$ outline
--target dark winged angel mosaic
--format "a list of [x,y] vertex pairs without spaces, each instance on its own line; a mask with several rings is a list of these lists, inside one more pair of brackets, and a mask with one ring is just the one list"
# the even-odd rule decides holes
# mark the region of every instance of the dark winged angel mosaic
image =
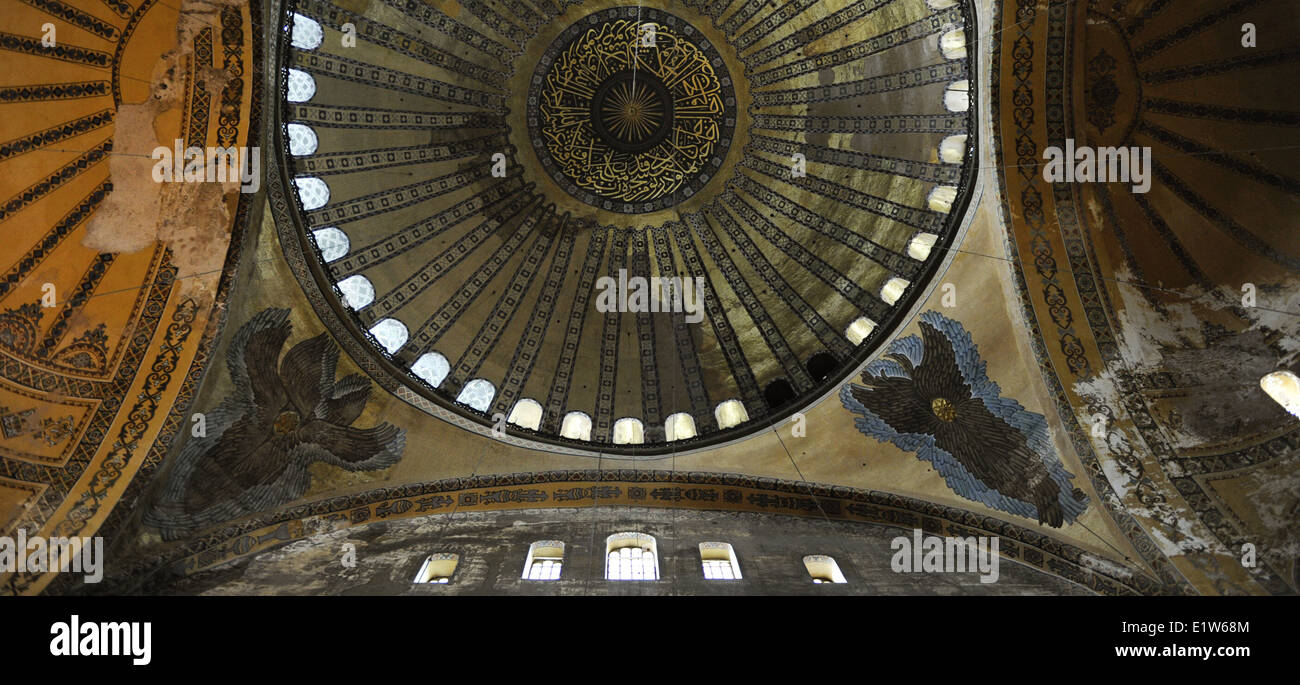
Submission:
[[322,461],[349,471],[379,470],[398,462],[405,446],[405,431],[385,422],[370,428],[352,427],[370,399],[371,383],[356,373],[335,381],[338,349],[325,332],[295,345],[280,359],[280,353],[291,332],[287,309],[266,309],[244,324],[233,338],[226,359],[234,391],[205,416],[205,435],[190,438],[177,458],[156,506],[145,517],[145,522],[160,529],[165,539],[174,539],[190,531],[287,503],[304,494],[310,484],[309,465]]
[[1074,476],[1066,471],[1052,447],[1044,415],[1029,412],[1014,399],[1002,397],[1000,387],[986,376],[986,365],[963,325],[932,310],[921,315],[921,337],[913,335],[892,341],[883,357],[868,364],[861,378],[863,385],[847,384],[841,391],[842,404],[857,415],[855,426],[867,436],[893,444],[930,463],[957,494],[999,510],[1030,518],[1057,528],[1073,521],[1087,508],[1087,496],[1069,483]]

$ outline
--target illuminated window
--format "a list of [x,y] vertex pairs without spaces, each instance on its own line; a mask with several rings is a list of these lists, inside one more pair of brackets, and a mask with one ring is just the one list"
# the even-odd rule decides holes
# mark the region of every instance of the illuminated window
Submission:
[[376,340],[390,355],[395,353],[406,343],[409,334],[406,326],[396,319],[390,318],[385,318],[376,323],[369,330]]
[[939,47],[941,52],[946,59],[953,60],[963,59],[966,55],[966,40],[964,29],[959,28],[947,32],[941,35],[939,39]]
[[952,164],[957,164],[962,162],[966,153],[967,135],[963,134],[956,134],[947,137],[942,140],[939,147],[939,157],[942,162]]
[[449,373],[450,367],[448,360],[442,354],[435,352],[422,354],[411,367],[412,372],[431,386],[435,388],[439,387]]
[[667,441],[673,441],[695,437],[697,433],[694,420],[689,414],[683,412],[670,415],[665,422],[665,432]]
[[655,539],[651,536],[639,533],[629,532],[612,535],[607,538],[607,561],[605,575],[606,580],[658,580],[657,552]]
[[948,86],[944,94],[944,104],[947,109],[953,112],[966,112],[969,108],[969,81],[964,80],[954,82]]
[[320,229],[314,230],[312,234],[320,253],[322,260],[327,263],[334,261],[346,255],[350,249],[350,240],[343,231],[335,227],[327,227]]
[[293,13],[292,18],[291,42],[294,47],[306,50],[315,49],[320,45],[323,39],[323,30],[319,23],[301,14]]
[[904,293],[910,284],[906,279],[895,277],[889,280],[882,288],[880,295],[881,299],[887,304],[892,305],[896,303]]
[[927,205],[933,211],[946,214],[950,212],[957,195],[957,188],[953,186],[936,186],[928,196]]
[[530,547],[522,578],[528,580],[555,580],[560,578],[565,546],[562,541],[547,540],[534,542]]
[[318,139],[313,129],[308,126],[297,123],[291,123],[286,126],[289,142],[289,147],[291,155],[300,156],[309,155],[315,152],[318,146]]
[[934,245],[937,241],[938,236],[932,233],[922,232],[915,235],[909,243],[907,250],[908,255],[912,258],[919,261],[923,261],[928,258]]
[[738,580],[742,578],[737,558],[731,545],[723,542],[701,542],[699,546],[705,580]]
[[495,395],[495,388],[492,383],[484,379],[473,379],[464,386],[456,399],[458,403],[464,404],[480,412],[487,412]]
[[300,70],[290,68],[287,75],[287,99],[291,102],[304,102],[310,100],[316,92],[316,85],[313,77],[309,74]]
[[413,583],[426,583],[445,584],[449,583],[458,562],[458,555],[450,553],[441,553],[428,556],[423,563],[416,575]]
[[1294,416],[1300,417],[1300,377],[1289,371],[1276,371],[1263,377],[1260,382],[1261,388],[1273,399]]
[[592,420],[588,415],[582,412],[573,411],[568,413],[563,417],[560,432],[561,436],[569,439],[586,441],[590,440],[592,425]]
[[344,303],[354,310],[359,310],[370,304],[375,299],[375,291],[373,285],[364,275],[353,275],[341,281],[337,285],[343,296]]
[[853,345],[858,345],[868,338],[876,327],[876,323],[864,317],[860,317],[850,324],[844,334]]
[[803,558],[804,565],[815,584],[831,583],[847,583],[834,558],[824,555],[810,555]]
[[730,399],[718,404],[714,412],[717,423],[720,430],[736,426],[749,420],[749,417],[742,403],[738,400],[734,399]]
[[612,433],[612,440],[614,444],[642,444],[644,441],[644,427],[641,421],[635,418],[621,418],[614,422]]
[[303,208],[307,211],[317,209],[328,203],[330,196],[328,185],[321,179],[313,177],[301,177],[293,179]]
[[538,430],[543,416],[543,408],[537,401],[527,398],[517,401],[510,413],[507,421],[515,425],[532,430]]

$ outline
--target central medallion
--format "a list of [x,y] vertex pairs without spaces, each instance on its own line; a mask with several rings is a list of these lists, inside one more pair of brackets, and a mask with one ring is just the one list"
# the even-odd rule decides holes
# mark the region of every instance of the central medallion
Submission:
[[672,207],[701,190],[722,165],[734,132],[736,101],[731,80],[722,58],[701,32],[675,15],[649,8],[619,7],[588,15],[561,33],[543,55],[531,80],[528,101],[529,136],[544,168],[554,181],[574,197],[605,210],[630,214],[652,212]]

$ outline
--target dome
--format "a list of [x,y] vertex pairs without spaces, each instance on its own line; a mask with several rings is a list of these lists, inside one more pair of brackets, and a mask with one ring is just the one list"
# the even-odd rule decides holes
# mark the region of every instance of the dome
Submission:
[[[390,37],[325,56],[314,40],[284,46],[280,77],[316,84],[308,103],[297,90],[280,105],[279,135],[287,178],[317,180],[330,191],[323,207],[301,204],[280,237],[313,259],[299,277],[325,320],[334,322],[355,353],[373,357],[373,376],[391,390],[407,387],[427,411],[482,433],[523,398],[537,397],[543,412],[535,430],[506,425],[511,438],[568,450],[650,455],[732,440],[760,431],[824,397],[890,337],[944,258],[964,215],[974,173],[969,152],[976,144],[967,84],[973,75],[964,40],[969,17],[956,5],[913,17],[914,12],[881,12],[841,33],[835,8],[812,1],[802,43],[831,38],[845,47],[812,58],[792,40],[764,41],[761,24],[742,31],[690,5],[659,9],[605,1],[530,15],[505,43],[467,32],[450,35],[407,26]],[[306,236],[327,227],[347,233],[349,253],[323,260]],[[402,324],[410,334],[399,347],[381,350],[366,333],[383,320]],[[436,350],[451,367],[437,387],[422,382],[418,362]],[[498,390],[480,412],[456,399],[479,380]],[[373,286],[373,299],[341,299],[333,285],[361,277]],[[293,26],[332,25],[308,5],[293,10]],[[646,428],[637,441],[614,429],[619,419],[634,419]],[[679,413],[694,427],[669,439],[666,421]],[[565,430],[565,416],[589,416],[590,428]],[[311,153],[294,138],[306,128],[316,135]]]

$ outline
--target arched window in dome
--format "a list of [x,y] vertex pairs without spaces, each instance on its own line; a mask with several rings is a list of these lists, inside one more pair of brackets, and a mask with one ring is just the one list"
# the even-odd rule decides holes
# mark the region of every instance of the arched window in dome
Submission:
[[507,420],[508,422],[521,427],[535,431],[539,429],[543,415],[543,409],[539,402],[528,398],[522,398],[514,405]]
[[957,28],[944,33],[940,36],[938,44],[941,52],[946,59],[953,60],[963,59],[966,55],[966,42],[965,31],[961,28]]
[[606,580],[620,580],[649,581],[658,580],[657,549],[655,538],[649,535],[631,532],[613,534],[607,538],[606,565],[605,576]]
[[949,111],[956,112],[965,112],[969,110],[969,80],[960,80],[950,84],[945,91],[944,96],[944,105]]
[[727,429],[748,421],[749,417],[743,403],[736,399],[729,399],[720,403],[715,407],[714,414],[719,429]]
[[1267,395],[1279,404],[1288,412],[1296,417],[1300,417],[1300,378],[1290,371],[1283,370],[1270,373],[1261,378],[1260,385]]
[[328,203],[330,196],[328,185],[323,180],[313,177],[297,177],[294,181],[304,211],[316,210]]
[[289,102],[305,102],[310,100],[316,92],[316,84],[314,78],[309,74],[301,70],[290,68],[287,74],[287,98]]
[[892,305],[896,303],[902,296],[910,285],[910,282],[905,279],[899,277],[895,277],[888,280],[882,288],[880,294],[881,299],[887,304]]
[[290,154],[296,156],[303,156],[312,154],[318,149],[318,137],[312,128],[306,125],[298,123],[289,123],[286,127],[289,143]]
[[836,562],[832,557],[825,555],[808,555],[803,558],[804,566],[815,584],[828,583],[843,583],[847,582]]
[[955,201],[957,193],[957,187],[942,185],[934,188],[929,195],[927,201],[928,207],[933,211],[945,214],[950,212]]
[[628,417],[619,419],[613,424],[612,435],[612,442],[615,444],[642,444],[644,441],[644,427],[642,422],[635,418]]
[[293,47],[304,50],[310,50],[319,47],[323,40],[323,31],[321,25],[313,19],[294,12],[292,16],[291,41]]
[[966,153],[967,139],[967,135],[963,134],[957,134],[948,136],[941,141],[939,148],[939,157],[942,162],[950,164],[958,164],[963,161]]
[[731,544],[723,542],[700,542],[699,547],[705,580],[738,580],[742,579],[737,558]]
[[492,383],[484,379],[479,378],[467,382],[456,398],[456,402],[463,404],[481,412],[487,412],[495,395],[495,388]]
[[411,372],[434,388],[439,387],[450,371],[450,365],[445,356],[436,352],[422,354],[411,367]]
[[806,364],[806,369],[814,381],[820,382],[831,376],[839,366],[836,357],[828,352],[823,351],[816,354],[809,358]]
[[851,323],[846,329],[845,334],[852,345],[858,345],[868,338],[876,327],[876,323],[865,317],[860,317]]
[[589,415],[582,412],[577,411],[567,412],[563,418],[560,430],[560,435],[568,439],[588,441],[591,437],[592,421]]
[[920,232],[915,235],[908,244],[907,251],[908,256],[919,261],[923,261],[927,259],[937,241],[938,235],[926,232]]
[[792,401],[796,398],[796,394],[792,385],[785,378],[779,378],[768,383],[763,392],[765,401],[771,409],[776,409],[781,407]]
[[368,330],[380,345],[390,354],[394,354],[406,343],[409,333],[407,327],[398,320],[391,318],[386,318],[379,321]]
[[350,241],[346,233],[336,227],[326,227],[312,231],[313,236],[323,262],[328,263],[336,260],[346,255],[350,249]]
[[560,578],[565,548],[564,542],[556,540],[545,540],[531,543],[523,572],[522,578],[528,580],[555,580]]
[[696,426],[693,418],[690,414],[683,412],[670,415],[665,421],[665,440],[672,441],[692,438],[697,435]]
[[364,275],[354,275],[336,283],[342,294],[344,303],[353,310],[359,310],[369,305],[375,299],[375,291],[373,285]]

